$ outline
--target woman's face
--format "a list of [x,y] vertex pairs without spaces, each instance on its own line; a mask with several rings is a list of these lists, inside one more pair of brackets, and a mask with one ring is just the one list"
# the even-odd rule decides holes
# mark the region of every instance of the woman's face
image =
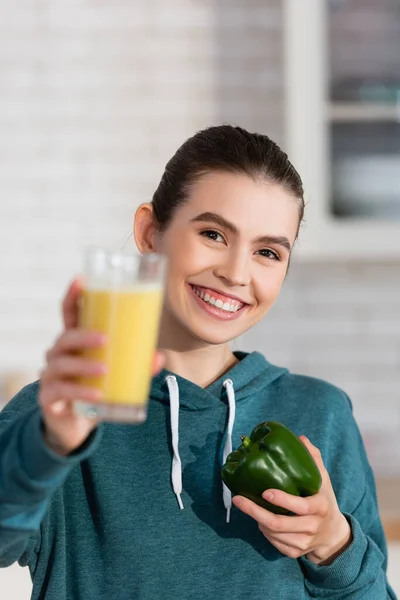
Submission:
[[210,344],[223,344],[237,337],[261,320],[275,302],[286,274],[291,250],[296,237],[299,215],[296,199],[277,184],[254,180],[245,175],[215,172],[203,176],[194,184],[188,201],[178,208],[168,228],[161,236],[160,245],[168,260],[164,317],[168,320],[177,336],[181,333],[194,339]]

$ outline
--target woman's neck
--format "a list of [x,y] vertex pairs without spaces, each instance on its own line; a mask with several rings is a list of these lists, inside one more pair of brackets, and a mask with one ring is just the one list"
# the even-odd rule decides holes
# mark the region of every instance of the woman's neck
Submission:
[[238,361],[227,344],[215,346],[211,345],[186,351],[177,351],[173,349],[163,348],[166,359],[165,368],[198,385],[203,388],[208,386],[217,379],[232,368]]
[[180,324],[168,311],[164,311],[162,316],[158,346],[164,352],[166,359],[165,368],[198,385],[205,388],[229,370],[238,361],[227,343],[219,344],[210,344],[195,337]]

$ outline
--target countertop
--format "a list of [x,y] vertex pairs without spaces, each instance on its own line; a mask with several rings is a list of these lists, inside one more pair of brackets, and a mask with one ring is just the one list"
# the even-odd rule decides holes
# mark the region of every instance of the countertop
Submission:
[[385,531],[386,537],[388,541],[400,541],[400,474],[398,477],[386,478],[376,477],[376,483],[380,515]]

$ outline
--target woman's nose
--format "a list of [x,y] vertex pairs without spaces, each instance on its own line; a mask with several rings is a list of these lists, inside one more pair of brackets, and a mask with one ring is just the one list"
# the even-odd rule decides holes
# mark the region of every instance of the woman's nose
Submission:
[[215,276],[221,279],[230,286],[245,286],[250,284],[250,262],[248,256],[244,253],[235,252],[235,253],[226,254],[225,261],[214,268],[214,272]]

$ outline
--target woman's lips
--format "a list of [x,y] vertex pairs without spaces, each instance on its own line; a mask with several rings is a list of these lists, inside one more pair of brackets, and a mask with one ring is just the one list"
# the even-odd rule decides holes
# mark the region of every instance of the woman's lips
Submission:
[[[244,304],[248,304],[236,296],[230,295],[227,293],[220,292],[212,288],[202,286],[195,284],[190,284],[194,290],[200,292],[203,300],[204,300],[204,295],[207,302],[211,297],[216,301],[220,300],[223,304],[227,303],[236,308],[242,308]],[[218,307],[221,308],[221,306]]]
[[[210,304],[198,296],[195,291],[194,288],[200,289],[200,286],[194,286],[187,284],[191,295],[196,303],[198,307],[211,316],[217,318],[221,320],[228,321],[234,320],[240,317],[248,306],[249,305],[245,304],[240,308],[234,312],[231,312]],[[218,294],[213,293],[214,299]],[[201,288],[205,291],[207,289]]]

